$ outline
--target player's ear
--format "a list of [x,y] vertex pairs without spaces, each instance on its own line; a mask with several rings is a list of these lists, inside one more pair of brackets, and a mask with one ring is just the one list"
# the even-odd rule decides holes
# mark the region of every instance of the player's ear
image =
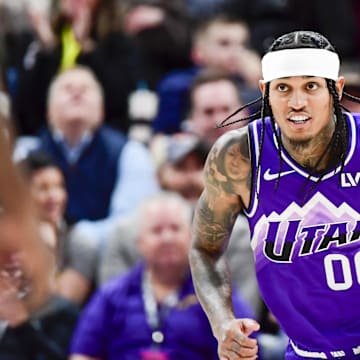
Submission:
[[259,80],[259,88],[262,94],[262,96],[264,96],[265,90],[265,84],[264,80]]
[[340,76],[336,81],[335,85],[336,87],[337,92],[339,96],[340,101],[341,100],[344,86],[345,84],[345,80],[343,76]]

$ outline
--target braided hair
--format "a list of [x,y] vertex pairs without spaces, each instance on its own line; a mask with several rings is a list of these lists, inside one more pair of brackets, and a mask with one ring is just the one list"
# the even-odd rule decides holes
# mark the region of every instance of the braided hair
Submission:
[[[334,114],[336,118],[335,130],[327,146],[310,173],[309,178],[313,175],[319,176],[317,181],[320,181],[330,166],[341,165],[341,173],[343,169],[345,161],[349,138],[347,122],[342,110],[347,110],[341,103],[335,84],[335,80],[325,79],[329,92],[333,99]],[[265,90],[263,96],[258,98],[253,101],[246,104],[230,115],[219,124],[219,127],[227,126],[242,121],[252,121],[261,117],[262,124],[259,147],[260,148],[256,171],[256,177],[258,177],[259,167],[264,140],[265,128],[265,117],[269,116],[277,144],[280,167],[279,175],[282,167],[282,160],[281,153],[283,146],[280,134],[276,129],[275,121],[270,104],[269,97],[269,81],[265,85]],[[269,47],[268,52],[289,49],[308,48],[323,49],[336,52],[332,44],[322,35],[316,32],[308,31],[296,31],[284,35],[276,39]],[[261,102],[261,106],[260,110],[246,117],[231,121],[229,120],[242,110],[252,105]],[[338,159],[336,164],[331,164],[325,169],[319,171],[319,167],[326,154],[329,154],[329,159],[335,160]],[[355,102],[360,103],[360,99],[343,91],[343,97]],[[280,180],[279,176],[274,186],[277,188]],[[312,188],[307,192],[311,192]]]

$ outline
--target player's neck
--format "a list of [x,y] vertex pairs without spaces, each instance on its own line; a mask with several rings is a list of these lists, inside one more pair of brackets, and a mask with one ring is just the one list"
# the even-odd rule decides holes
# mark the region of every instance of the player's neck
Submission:
[[319,144],[316,146],[303,148],[298,146],[295,150],[287,150],[298,164],[307,169],[313,170],[320,171],[328,167],[329,157],[329,152],[326,146],[322,146]]
[[315,137],[306,141],[293,141],[286,138],[282,139],[284,147],[291,156],[303,167],[313,171],[322,171],[329,167],[329,163],[330,149],[329,145],[331,141],[333,134],[333,128],[328,128],[330,129],[325,129],[322,133]]

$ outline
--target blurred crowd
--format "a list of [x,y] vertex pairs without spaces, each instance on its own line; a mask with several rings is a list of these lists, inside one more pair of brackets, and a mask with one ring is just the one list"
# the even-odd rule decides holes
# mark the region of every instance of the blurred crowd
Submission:
[[[244,126],[245,122],[223,128],[215,127],[239,107],[259,97],[258,82],[261,77],[260,59],[268,45],[279,35],[293,30],[308,29],[323,33],[334,45],[342,57],[342,73],[346,79],[349,94],[360,95],[360,3],[355,0],[251,0],[0,0],[0,143],[10,141],[12,169],[3,167],[4,176],[15,171],[14,178],[0,179],[1,216],[22,205],[36,218],[38,240],[22,222],[3,228],[4,237],[20,234],[19,246],[0,247],[0,359],[11,360],[88,360],[95,359],[194,360],[217,359],[217,346],[207,319],[196,298],[188,263],[188,252],[191,239],[192,212],[203,189],[202,171],[209,149],[224,131]],[[260,358],[267,360],[282,359],[286,345],[286,337],[264,305],[257,287],[248,227],[243,215],[239,214],[231,236],[228,258],[233,279],[235,312],[238,316],[257,318],[262,328],[256,336],[260,345]],[[16,186],[16,174],[20,176],[26,187]],[[360,113],[355,104],[344,104],[352,111]],[[24,253],[32,254],[30,263]],[[244,110],[239,116],[251,115]],[[259,109],[252,104],[251,112]]]

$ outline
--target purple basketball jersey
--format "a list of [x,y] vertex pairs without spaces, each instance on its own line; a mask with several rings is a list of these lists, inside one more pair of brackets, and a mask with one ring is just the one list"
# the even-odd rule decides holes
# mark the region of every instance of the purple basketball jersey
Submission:
[[[317,177],[312,176],[283,150],[281,167],[276,143],[269,119],[266,122],[260,168],[257,179],[254,169],[251,202],[246,212],[250,226],[252,238],[251,242],[255,257],[257,278],[265,302],[289,337],[294,356],[315,359],[343,359],[360,358],[360,173],[360,115],[347,114],[350,139],[344,169],[338,168],[328,172],[319,183]],[[249,124],[249,130],[253,169],[258,165],[261,122],[257,121]],[[280,179],[277,188],[275,182]]]

